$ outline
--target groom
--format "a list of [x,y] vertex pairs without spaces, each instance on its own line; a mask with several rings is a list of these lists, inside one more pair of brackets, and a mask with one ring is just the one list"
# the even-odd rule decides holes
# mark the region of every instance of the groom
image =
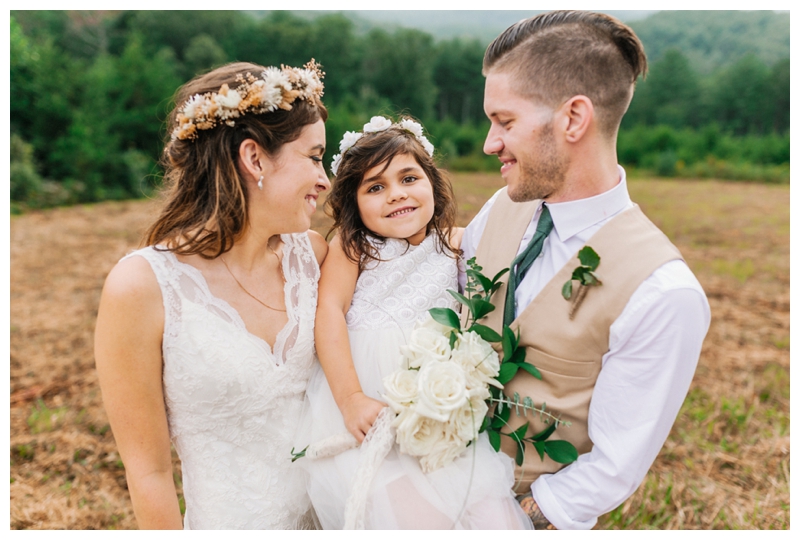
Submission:
[[[484,55],[483,72],[486,77],[484,109],[491,122],[483,151],[498,156],[506,186],[495,194],[467,227],[462,244],[467,260],[474,255],[488,277],[511,265],[507,284],[496,293],[498,308],[487,317],[487,324],[499,331],[504,322],[519,333],[529,360],[543,375],[541,381],[520,370],[504,391],[530,397],[572,424],[559,427],[553,437],[571,441],[579,451],[578,460],[566,467],[540,455],[528,444],[523,465],[516,468],[518,498],[537,529],[591,529],[599,516],[617,507],[637,489],[667,437],[688,390],[710,322],[710,310],[702,288],[674,246],[629,198],[624,170],[617,164],[616,141],[621,118],[628,108],[638,76],[646,73],[646,58],[641,43],[630,28],[610,16],[586,12],[566,11],[543,14],[514,24],[493,41]],[[584,284],[570,278],[582,263],[577,254],[586,245],[599,255],[599,264]],[[507,433],[530,420],[528,437],[545,428],[537,418],[512,415]],[[505,436],[502,449],[514,457],[517,445]],[[564,285],[571,280],[572,294],[565,300]]]

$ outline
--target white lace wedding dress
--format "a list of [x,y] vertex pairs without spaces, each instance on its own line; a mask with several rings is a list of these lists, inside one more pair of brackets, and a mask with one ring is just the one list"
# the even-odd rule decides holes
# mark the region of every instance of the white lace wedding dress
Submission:
[[291,462],[290,452],[314,358],[314,326],[319,268],[307,234],[281,235],[284,244],[283,269],[286,280],[285,294],[288,322],[277,336],[273,351],[266,342],[248,332],[239,314],[226,302],[212,295],[201,272],[192,266],[178,261],[174,254],[148,247],[127,255],[144,257],[150,264],[161,288],[165,313],[163,344],[163,384],[171,439],[181,460],[183,487],[186,506],[185,529],[292,529],[313,527],[303,471]]
[[[335,456],[316,459],[300,458],[297,462],[309,471],[309,495],[323,529],[359,528],[374,529],[509,529],[531,528],[530,521],[515,501],[513,493],[513,463],[509,457],[492,449],[485,434],[452,464],[427,474],[423,473],[416,458],[400,453],[394,443],[394,429],[375,429],[384,419],[379,417],[363,447],[345,451]],[[382,379],[400,367],[400,346],[405,344],[415,323],[434,307],[456,307],[447,289],[457,290],[457,264],[454,258],[438,251],[435,236],[430,234],[419,246],[410,246],[403,240],[389,239],[382,245],[376,242],[382,262],[370,262],[359,277],[346,319],[353,361],[363,390],[370,397],[383,401]],[[300,448],[347,431],[321,367],[317,365],[308,386],[305,411],[295,447]],[[376,450],[385,444],[385,450]]]

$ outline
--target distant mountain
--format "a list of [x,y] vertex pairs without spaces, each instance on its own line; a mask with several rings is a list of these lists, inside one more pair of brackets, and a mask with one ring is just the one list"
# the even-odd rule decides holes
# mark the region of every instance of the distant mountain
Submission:
[[650,61],[658,61],[669,48],[676,48],[686,56],[695,70],[702,73],[708,73],[719,67],[731,64],[748,54],[753,54],[769,65],[783,58],[788,58],[790,50],[790,18],[788,12],[763,11],[661,11],[642,20],[629,23],[643,42]]
[[[415,28],[430,34],[437,40],[446,40],[458,37],[478,40],[487,45],[495,37],[508,27],[518,21],[546,11],[541,10],[384,10],[330,10],[326,11],[293,11],[294,15],[312,19],[322,14],[335,13],[343,13],[354,22],[359,32],[366,32],[378,26],[390,31],[398,27]],[[605,12],[627,22],[639,20],[658,12],[654,10],[609,10]],[[268,11],[250,12],[258,16],[268,13]]]
[[[629,24],[641,39],[651,62],[658,61],[669,48],[676,48],[688,58],[693,69],[700,73],[708,73],[719,67],[731,64],[748,54],[753,54],[770,65],[783,58],[789,57],[790,19],[788,11],[672,11],[641,10],[615,11],[603,11]],[[391,31],[400,27],[415,28],[428,33],[438,40],[446,40],[458,37],[479,40],[484,46],[511,24],[544,11],[503,10],[407,10],[403,11],[332,10],[328,11],[293,11],[294,15],[312,20],[323,14],[342,13],[353,21],[357,32],[364,33],[377,27]],[[250,11],[256,17],[264,16],[270,11]]]

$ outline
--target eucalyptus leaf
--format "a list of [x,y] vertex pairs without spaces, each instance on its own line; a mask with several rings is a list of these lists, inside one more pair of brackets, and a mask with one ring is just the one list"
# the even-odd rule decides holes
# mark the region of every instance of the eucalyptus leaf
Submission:
[[478,324],[473,324],[469,330],[473,331],[486,341],[492,343],[501,341],[501,337],[496,331],[489,327],[484,325]]
[[582,265],[588,267],[591,271],[596,270],[600,263],[600,257],[590,246],[586,246],[578,252],[578,257]]
[[498,407],[492,420],[491,429],[498,430],[506,426],[510,417],[511,411],[510,407],[506,406],[501,408],[499,403]]
[[515,459],[517,465],[521,467],[524,461],[525,444],[523,441],[519,441],[517,447]]
[[509,268],[505,268],[501,270],[492,278],[492,283],[495,284],[497,283],[499,278],[509,271]]
[[584,273],[586,271],[586,267],[580,266],[573,270],[572,277],[571,275],[571,280],[576,280],[582,282]]
[[447,292],[452,296],[460,303],[470,308],[470,310],[474,312],[473,305],[472,307],[473,302],[469,299],[463,295],[455,291],[448,289]]
[[453,331],[455,332],[451,332],[449,340],[449,345],[451,349],[453,349],[457,340],[458,336],[457,332]]
[[594,275],[591,271],[585,271],[583,275],[582,283],[587,286],[597,285],[598,281]]
[[541,441],[534,441],[533,445],[539,455],[541,460],[544,460],[545,450],[545,443]]
[[571,298],[573,290],[572,280],[570,279],[563,285],[562,290],[562,295],[564,299],[568,300]]
[[471,307],[472,309],[474,320],[478,320],[484,317],[495,309],[494,305],[488,301],[483,299],[477,299],[473,298]]
[[554,431],[555,431],[556,427],[555,423],[552,423],[546,428],[532,437],[533,441],[544,441],[551,436]]
[[505,362],[501,365],[499,374],[496,378],[500,384],[504,385],[510,381],[516,374],[519,368],[518,364],[511,362]]
[[515,430],[510,435],[514,440],[518,442],[522,440],[525,436],[527,432],[529,425],[528,421],[526,423]]
[[509,358],[512,356],[516,348],[516,341],[512,330],[508,326],[504,326],[503,329],[502,341],[503,355],[504,359]]
[[433,319],[443,325],[460,330],[460,320],[456,312],[449,308],[431,308],[429,312]]
[[498,452],[500,451],[501,443],[501,437],[498,431],[496,431],[493,429],[489,429],[487,432],[490,443],[494,450]]
[[542,380],[542,376],[538,369],[530,363],[523,362],[516,364],[522,369],[537,379]]
[[578,456],[577,449],[570,442],[562,440],[556,440],[552,441],[544,441],[544,450],[551,459],[559,463],[568,464],[577,460]]
[[521,348],[517,348],[509,360],[507,361],[517,364],[521,364],[525,362],[526,353],[526,349],[523,347],[519,347]]

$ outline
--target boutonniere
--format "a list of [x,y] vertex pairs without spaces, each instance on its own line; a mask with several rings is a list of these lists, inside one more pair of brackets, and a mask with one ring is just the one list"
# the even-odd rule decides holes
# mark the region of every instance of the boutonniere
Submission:
[[[594,272],[600,264],[600,257],[591,247],[586,246],[578,252],[578,258],[581,264],[574,270],[570,279],[562,286],[562,296],[567,300],[573,299],[569,314],[570,321],[572,320],[575,313],[585,297],[588,287],[602,285],[601,281]],[[573,292],[573,281],[578,281],[578,290]]]

